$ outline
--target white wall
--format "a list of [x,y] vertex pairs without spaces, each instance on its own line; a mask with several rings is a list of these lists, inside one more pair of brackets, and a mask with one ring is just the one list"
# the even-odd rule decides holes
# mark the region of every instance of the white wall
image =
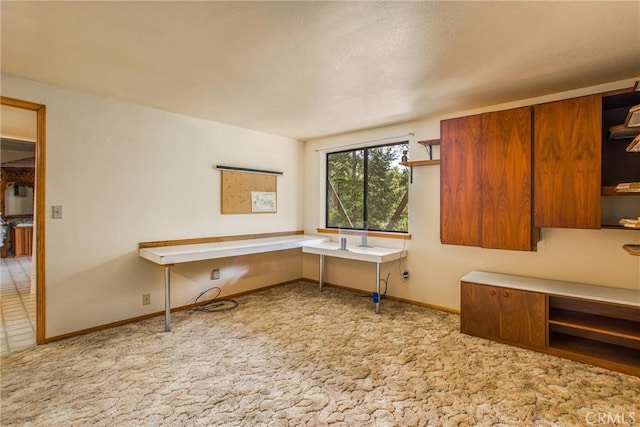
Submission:
[[34,208],[34,190],[30,187],[25,187],[26,195],[25,197],[15,196],[14,184],[8,186],[5,192],[6,216],[17,215],[26,215],[33,214]]
[[[160,267],[137,256],[137,242],[146,241],[296,230],[302,228],[302,143],[295,140],[88,95],[6,75],[2,75],[2,95],[47,105],[46,157],[46,336],[51,337],[163,310],[163,271]],[[301,274],[301,254],[285,252],[278,256],[248,257],[176,267],[172,282],[172,307],[188,304],[202,291],[215,284],[229,294],[298,278]],[[283,176],[278,177],[278,213],[256,215],[220,215],[220,172],[213,167],[218,164],[283,170]],[[54,221],[50,215],[51,205],[63,205],[64,219]],[[209,270],[222,266],[221,281],[209,281]],[[143,293],[151,293],[152,305],[142,307]]]
[[[414,180],[410,187],[410,232],[413,238],[405,243],[410,255],[404,264],[390,263],[384,266],[381,274],[384,279],[391,272],[389,295],[452,309],[459,309],[459,279],[473,269],[562,280],[640,290],[640,258],[629,255],[621,248],[624,243],[640,243],[640,232],[629,230],[610,230],[542,229],[543,239],[536,252],[526,252],[486,249],[441,244],[439,236],[439,179],[439,166],[414,167]],[[325,155],[318,150],[414,132],[416,136],[411,138],[410,160],[428,159],[426,150],[415,141],[440,138],[439,124],[442,119],[504,109],[579,96],[632,86],[633,81],[622,81],[580,90],[469,111],[465,111],[403,124],[310,141],[306,142],[304,155],[305,199],[304,226],[307,234],[324,225],[321,221],[322,175],[321,157]],[[374,287],[375,277],[371,268],[337,261],[327,262],[327,282],[370,291]],[[313,256],[305,254],[303,268],[304,277],[317,279],[317,261]],[[374,244],[391,247],[402,247],[403,242],[395,239],[369,239]],[[398,271],[407,268],[412,275],[407,282],[401,282]]]

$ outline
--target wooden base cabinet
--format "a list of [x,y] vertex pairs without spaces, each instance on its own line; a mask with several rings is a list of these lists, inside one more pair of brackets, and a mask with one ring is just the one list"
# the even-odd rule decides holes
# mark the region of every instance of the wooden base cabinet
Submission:
[[482,272],[471,272],[461,280],[461,332],[466,334],[527,348],[640,377],[640,291],[611,288],[599,286]]
[[33,243],[33,226],[23,227],[11,227],[11,243],[13,252],[15,257],[30,256],[32,255]]
[[528,348],[544,349],[546,338],[546,300],[545,295],[534,292],[462,282],[461,287],[461,332]]

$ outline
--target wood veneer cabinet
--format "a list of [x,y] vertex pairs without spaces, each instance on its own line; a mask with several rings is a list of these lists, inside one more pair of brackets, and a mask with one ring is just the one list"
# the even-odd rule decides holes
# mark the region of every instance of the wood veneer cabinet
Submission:
[[33,243],[33,226],[20,226],[22,227],[11,226],[11,243],[13,252],[15,257],[30,256],[32,255]]
[[634,375],[640,376],[640,291],[550,280],[474,271],[462,278],[460,324],[463,333],[535,350]]
[[532,226],[532,168],[531,107],[513,109],[441,121],[441,242],[447,244],[478,246],[486,248],[522,250],[534,250],[536,241]]
[[529,348],[541,349],[545,347],[546,337],[546,302],[545,295],[539,293],[477,284],[466,282],[461,282],[461,332],[468,334]]
[[481,142],[482,120],[480,115],[471,116],[441,121],[441,206],[441,242],[447,244],[474,246],[481,246],[482,208],[482,172],[481,168],[483,151]]
[[522,250],[535,250],[534,232],[532,226],[532,164],[531,107],[524,107],[515,109],[482,114],[482,145],[483,149],[482,168],[482,247],[487,248]]
[[534,157],[535,161],[534,176],[535,199],[534,204],[534,226],[539,227],[553,227],[599,229],[601,225],[601,144],[602,98],[600,94],[542,104],[534,106]]

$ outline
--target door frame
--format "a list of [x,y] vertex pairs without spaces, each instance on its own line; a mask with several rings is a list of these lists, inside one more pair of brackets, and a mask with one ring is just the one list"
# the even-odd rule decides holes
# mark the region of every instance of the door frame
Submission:
[[37,126],[35,152],[35,216],[34,221],[36,240],[35,250],[36,254],[35,272],[36,282],[36,344],[42,344],[46,343],[45,276],[45,182],[45,169],[46,109],[45,105],[30,102],[2,96],[0,100],[0,104],[36,112],[36,122]]

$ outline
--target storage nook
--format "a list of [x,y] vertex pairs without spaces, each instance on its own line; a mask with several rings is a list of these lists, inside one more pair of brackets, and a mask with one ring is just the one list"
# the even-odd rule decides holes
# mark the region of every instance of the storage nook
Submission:
[[478,271],[474,271],[461,278],[461,332],[470,335],[531,349],[633,375],[640,376],[640,292],[632,290]]

